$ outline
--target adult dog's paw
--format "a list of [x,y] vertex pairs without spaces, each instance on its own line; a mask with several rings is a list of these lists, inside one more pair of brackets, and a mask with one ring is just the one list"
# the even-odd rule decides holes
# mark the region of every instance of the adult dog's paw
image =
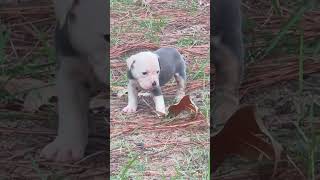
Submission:
[[46,146],[45,146],[41,152],[41,157],[43,157],[49,160],[57,161],[62,162],[71,162],[80,160],[84,156],[86,145],[88,143],[83,142],[71,141],[66,140],[62,138],[57,138]]
[[128,105],[124,108],[123,109],[122,111],[127,113],[131,113],[136,112],[137,107],[133,107]]

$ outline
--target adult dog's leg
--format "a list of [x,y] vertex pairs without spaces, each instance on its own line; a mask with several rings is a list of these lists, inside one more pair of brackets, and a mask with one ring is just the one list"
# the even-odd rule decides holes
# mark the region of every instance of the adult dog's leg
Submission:
[[108,1],[102,0],[79,1],[75,0],[55,0],[56,15],[58,20],[58,27],[56,33],[56,43],[59,65],[59,70],[57,75],[59,123],[58,135],[54,141],[46,146],[42,151],[42,155],[49,159],[60,161],[78,160],[83,157],[88,140],[88,112],[89,96],[94,94],[101,86],[106,87],[107,59],[107,48],[106,35],[108,34],[107,25],[107,5]]
[[211,121],[213,127],[218,123],[224,124],[237,109],[239,102],[239,88],[243,72],[244,63],[243,58],[243,47],[242,40],[241,21],[240,0],[216,0],[214,4],[213,23],[214,21],[214,36],[219,40],[214,40],[213,47],[213,62],[216,68],[216,79],[213,102],[213,113],[211,117],[213,121]]
[[214,3],[214,10],[213,14],[214,22],[214,36],[218,36],[220,39],[221,44],[222,44],[231,50],[232,53],[236,56],[238,61],[240,61],[240,71],[242,74],[244,62],[243,53],[242,26],[241,10],[240,8],[241,4],[241,0],[216,0]]
[[70,57],[60,57],[61,63],[57,76],[58,104],[59,125],[58,130],[58,135],[54,141],[46,146],[42,151],[42,155],[48,159],[59,161],[69,161],[78,160],[83,157],[88,140],[88,113],[89,91],[88,87],[85,86],[85,77],[87,70],[84,69],[89,65],[82,64],[78,58]]

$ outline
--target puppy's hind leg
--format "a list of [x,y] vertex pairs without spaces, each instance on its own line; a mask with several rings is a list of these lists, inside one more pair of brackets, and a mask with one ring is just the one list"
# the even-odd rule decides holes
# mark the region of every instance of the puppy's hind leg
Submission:
[[46,146],[41,153],[45,158],[57,161],[76,161],[83,157],[88,140],[88,115],[89,93],[89,89],[85,85],[84,81],[86,74],[85,68],[89,66],[81,62],[78,58],[70,57],[63,57],[61,63],[57,76],[58,104],[59,121],[58,134],[55,140]]
[[176,73],[174,76],[177,83],[178,88],[177,91],[176,96],[176,100],[178,100],[178,101],[184,97],[185,95],[185,86],[186,82],[185,80],[180,74]]
[[177,86],[176,100],[178,101],[182,99],[185,95],[186,82],[186,78],[185,65],[183,64],[179,69],[178,73],[175,73],[174,76],[177,83],[178,88]]

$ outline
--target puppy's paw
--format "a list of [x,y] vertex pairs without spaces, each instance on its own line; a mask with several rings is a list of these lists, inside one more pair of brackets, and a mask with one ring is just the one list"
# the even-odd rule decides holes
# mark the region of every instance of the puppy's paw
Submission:
[[123,109],[122,111],[127,113],[131,113],[136,112],[137,107],[133,107],[128,105],[124,108]]
[[175,99],[177,103],[178,102],[185,96],[185,92],[181,91],[177,92]]
[[84,155],[86,146],[86,142],[69,141],[62,138],[57,137],[54,141],[50,143],[46,146],[43,149],[40,156],[50,160],[62,162],[72,162],[80,160]]
[[161,96],[154,96],[154,102],[156,107],[156,111],[162,113],[166,114],[165,113],[165,108],[166,110],[165,105],[165,104],[164,100],[163,95],[159,95]]
[[166,113],[165,109],[157,109],[159,110],[155,110],[159,113],[161,114],[159,115],[166,115]]

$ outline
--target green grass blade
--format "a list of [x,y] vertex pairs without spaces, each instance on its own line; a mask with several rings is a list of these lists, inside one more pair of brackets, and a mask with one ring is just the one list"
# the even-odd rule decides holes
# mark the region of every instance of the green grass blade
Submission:
[[269,55],[270,52],[277,46],[280,41],[292,26],[294,26],[301,18],[307,10],[311,7],[312,7],[313,3],[312,1],[308,1],[308,3],[299,8],[299,9],[296,14],[294,14],[280,31],[277,36],[273,39],[271,41],[269,46],[265,49],[261,58],[265,57],[265,56]]
[[304,32],[305,31],[301,30],[300,40],[299,53],[299,95],[302,96],[303,90],[303,82],[304,66]]
[[316,162],[316,160],[315,156],[317,143],[316,135],[314,125],[314,103],[312,103],[311,106],[309,115],[310,119],[311,129],[311,141],[309,147],[309,154],[308,171],[308,176],[310,180],[315,180],[316,172],[316,167],[315,169]]
[[137,155],[129,161],[124,168],[120,176],[120,178],[121,180],[125,180],[126,174],[127,173],[129,169],[132,165],[138,158],[140,156]]
[[315,56],[319,55],[320,51],[320,39],[318,39],[318,41],[313,52],[313,56]]
[[280,5],[279,0],[272,0],[272,6],[275,11],[277,15],[280,15],[280,6],[279,8]]
[[34,169],[40,178],[42,180],[47,180],[48,179],[47,176],[44,175],[41,171],[38,165],[34,159],[31,160],[33,169]]
[[0,26],[0,64],[3,64],[5,60],[5,48],[9,40],[10,35],[8,31],[6,31],[6,29]]

